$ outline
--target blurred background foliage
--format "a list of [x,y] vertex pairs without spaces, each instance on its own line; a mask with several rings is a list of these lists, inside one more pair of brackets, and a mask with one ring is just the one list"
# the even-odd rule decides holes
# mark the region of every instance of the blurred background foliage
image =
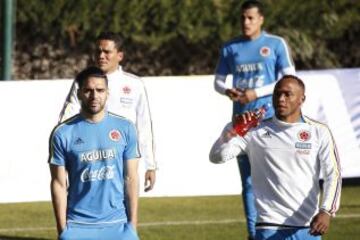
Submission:
[[[101,31],[114,31],[120,33],[126,42],[126,58],[123,64],[125,69],[141,76],[168,75],[212,74],[216,65],[219,49],[223,43],[240,34],[240,6],[243,1],[236,0],[84,0],[16,0],[16,18],[14,66],[13,73],[15,79],[71,78],[80,70],[91,62],[91,52],[94,47],[94,40]],[[263,0],[265,7],[265,30],[271,33],[280,35],[285,38],[290,46],[297,69],[301,70],[310,69],[347,68],[360,66],[360,1],[356,0]]]

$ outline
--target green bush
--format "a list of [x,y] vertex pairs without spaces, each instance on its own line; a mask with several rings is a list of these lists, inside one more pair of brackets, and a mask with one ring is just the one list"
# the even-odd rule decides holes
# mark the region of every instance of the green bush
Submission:
[[[199,74],[209,74],[213,73],[218,57],[218,50],[224,42],[240,34],[240,6],[243,1],[231,0],[113,0],[16,0],[16,45],[17,51],[30,52],[32,47],[45,43],[49,44],[56,48],[64,48],[66,54],[81,54],[87,53],[92,49],[94,40],[101,31],[108,30],[118,32],[126,39],[127,57],[126,68],[130,69],[140,75]],[[287,39],[292,50],[294,59],[298,69],[357,67],[360,63],[359,57],[360,47],[357,43],[360,30],[360,1],[340,0],[335,1],[321,0],[313,1],[263,0],[266,7],[265,29],[271,33],[278,34]]]

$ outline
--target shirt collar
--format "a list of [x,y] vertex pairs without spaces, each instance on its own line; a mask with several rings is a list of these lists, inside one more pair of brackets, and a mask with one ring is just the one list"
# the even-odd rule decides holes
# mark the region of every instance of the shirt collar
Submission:
[[122,66],[119,65],[119,66],[114,72],[107,74],[107,77],[110,78],[118,74],[122,74],[123,73]]
[[306,122],[305,121],[305,120],[303,115],[301,114],[299,121],[294,123],[290,123],[279,120],[274,114],[273,119],[273,121],[278,125],[284,127],[290,127],[300,125]]

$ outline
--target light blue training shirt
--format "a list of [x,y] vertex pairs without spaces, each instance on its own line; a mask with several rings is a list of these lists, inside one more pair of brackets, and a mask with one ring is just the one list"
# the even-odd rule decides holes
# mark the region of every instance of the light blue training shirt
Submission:
[[65,166],[68,173],[69,186],[67,200],[67,222],[83,224],[95,224],[99,225],[115,223],[127,222],[127,218],[125,206],[124,187],[124,179],[126,168],[126,163],[128,160],[140,157],[137,142],[137,138],[135,126],[128,120],[122,117],[107,112],[102,120],[97,123],[92,123],[86,120],[79,114],[62,123],[55,127],[50,137],[50,152],[49,163],[54,165]]
[[[277,81],[279,74],[284,72],[285,69],[294,69],[293,63],[289,49],[284,39],[278,36],[271,35],[263,31],[259,37],[253,40],[246,39],[241,37],[232,40],[224,44],[221,50],[219,61],[216,70],[215,74],[224,78],[229,74],[233,74],[233,88],[250,89],[260,88],[273,83]],[[273,117],[274,111],[272,105],[272,95],[265,95],[247,104],[242,105],[238,102],[234,102],[233,107],[233,114],[241,114],[247,111],[251,111],[267,104],[271,106],[267,112],[265,118]]]

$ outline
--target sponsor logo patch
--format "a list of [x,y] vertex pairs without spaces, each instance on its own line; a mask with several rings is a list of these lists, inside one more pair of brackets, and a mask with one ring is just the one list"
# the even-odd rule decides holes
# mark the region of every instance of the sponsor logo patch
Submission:
[[270,55],[271,51],[269,47],[265,46],[261,48],[260,51],[260,55],[264,57],[268,57]]
[[132,98],[122,97],[121,96],[120,101],[123,105],[124,106],[129,107],[133,104],[133,100]]
[[301,155],[309,155],[310,154],[310,150],[306,149],[298,149],[296,152]]
[[242,64],[236,65],[236,72],[241,73],[253,72],[257,71],[261,71],[263,68],[261,63],[251,63],[247,64]]
[[120,140],[121,136],[120,132],[118,130],[114,129],[110,131],[109,134],[109,138],[113,141],[118,142]]
[[295,148],[302,149],[311,149],[312,147],[311,143],[296,142],[295,144]]
[[91,162],[98,161],[111,160],[115,158],[115,149],[106,149],[102,150],[94,150],[81,153],[79,157],[81,162]]
[[115,166],[113,165],[109,165],[111,166],[104,166],[98,169],[93,169],[87,168],[83,170],[80,176],[81,181],[84,182],[100,181],[104,180],[113,179],[115,174],[114,168]]

